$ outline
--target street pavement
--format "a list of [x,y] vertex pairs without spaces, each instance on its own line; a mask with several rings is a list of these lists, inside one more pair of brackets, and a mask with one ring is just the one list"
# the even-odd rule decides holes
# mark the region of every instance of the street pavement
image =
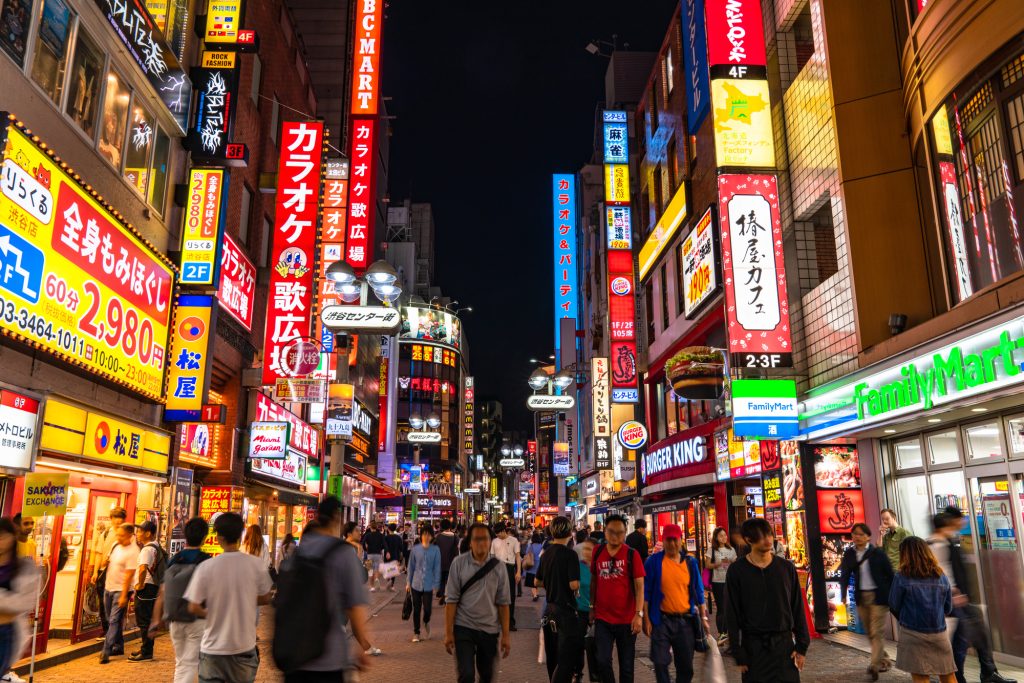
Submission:
[[[371,593],[371,629],[373,645],[382,649],[383,655],[371,658],[371,668],[360,676],[360,683],[384,683],[413,679],[420,683],[455,681],[454,661],[443,648],[444,622],[443,608],[434,605],[431,640],[419,643],[411,643],[412,623],[400,620],[405,579],[401,576],[397,593]],[[165,635],[157,639],[154,661],[137,663],[128,662],[122,657],[112,658],[110,665],[99,665],[97,656],[93,655],[38,672],[34,680],[43,683],[138,683],[142,681],[171,681],[173,671],[173,653],[169,637]],[[528,592],[516,602],[519,631],[512,634],[512,651],[510,657],[500,662],[499,680],[505,683],[546,683],[546,668],[537,662],[540,607],[542,602],[532,603]],[[803,681],[810,683],[822,683],[867,681],[868,656],[856,649],[815,639],[808,656]],[[284,678],[275,667],[269,650],[272,626],[269,610],[265,608],[260,630],[261,667],[256,681],[262,683],[280,683]],[[646,657],[650,645],[642,634],[637,643],[636,683],[654,683],[654,674]],[[882,674],[881,681],[910,681],[909,674],[894,671]],[[728,681],[740,683],[739,671],[727,660]],[[702,681],[703,655],[697,654],[695,664],[698,671],[694,681]]]

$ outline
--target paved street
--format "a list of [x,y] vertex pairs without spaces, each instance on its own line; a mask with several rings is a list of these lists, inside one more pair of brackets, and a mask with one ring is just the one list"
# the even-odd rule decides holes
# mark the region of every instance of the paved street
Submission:
[[[411,624],[400,619],[402,593],[372,593],[374,616],[371,623],[374,644],[383,650],[383,654],[372,659],[372,668],[361,677],[362,683],[380,683],[400,680],[413,675],[424,681],[454,681],[454,662],[445,652],[443,646],[443,611],[435,606],[432,639],[418,644],[411,643]],[[157,640],[155,661],[135,664],[116,657],[106,666],[99,664],[96,655],[41,671],[35,681],[58,683],[138,683],[142,681],[170,681],[173,669],[173,654],[169,639],[165,636]],[[513,634],[513,649],[509,658],[501,662],[499,680],[508,683],[544,683],[547,679],[544,666],[537,663],[539,603],[532,603],[528,596],[516,605],[520,630]],[[867,655],[854,649],[817,640],[812,644],[803,681],[814,683],[849,682],[866,680]],[[265,614],[261,628],[260,650],[263,661],[257,681],[269,683],[281,681],[283,676],[274,668],[269,649],[271,621]],[[637,649],[642,658],[637,662],[636,683],[654,683],[654,675],[645,656],[648,648],[647,639],[641,636]],[[909,681],[911,677],[899,671],[882,675],[882,681]],[[729,666],[729,681],[740,682],[736,667]],[[702,656],[698,655],[697,667],[701,666]],[[695,681],[704,681],[699,672]]]

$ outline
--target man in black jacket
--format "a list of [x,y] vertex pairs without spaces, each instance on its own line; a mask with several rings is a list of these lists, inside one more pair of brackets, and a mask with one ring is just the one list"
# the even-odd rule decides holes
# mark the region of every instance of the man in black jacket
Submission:
[[952,585],[954,610],[952,615],[959,620],[952,641],[954,660],[957,666],[956,680],[960,683],[966,683],[964,668],[968,648],[973,646],[978,654],[982,683],[1015,683],[1014,679],[1005,678],[997,670],[983,617],[978,607],[972,604],[968,591],[969,586],[967,574],[958,541],[963,524],[963,513],[956,507],[947,507],[945,511],[933,517],[934,534],[929,540],[929,544]]
[[440,605],[445,605],[445,592],[452,562],[459,553],[458,538],[452,531],[451,521],[447,519],[441,519],[441,532],[434,538],[434,544],[439,547],[441,559],[440,574],[441,588],[438,592],[438,601]]
[[871,658],[868,672],[873,680],[878,680],[879,672],[888,671],[892,666],[884,647],[884,631],[888,610],[888,597],[893,577],[893,571],[885,552],[870,543],[871,529],[867,524],[859,523],[853,526],[851,534],[855,546],[845,551],[841,565],[840,585],[844,604],[851,576],[853,577],[855,601],[859,617],[871,642]]
[[[388,526],[388,532],[385,538],[385,545],[384,560],[387,562],[397,562],[401,567],[404,557],[404,550],[405,546],[402,537],[397,532],[397,524],[391,522]],[[389,591],[394,592],[396,577],[392,577],[389,581]]]
[[649,551],[648,540],[646,534],[646,522],[643,518],[635,520],[634,531],[626,537],[625,543],[637,551],[645,562],[648,557]]

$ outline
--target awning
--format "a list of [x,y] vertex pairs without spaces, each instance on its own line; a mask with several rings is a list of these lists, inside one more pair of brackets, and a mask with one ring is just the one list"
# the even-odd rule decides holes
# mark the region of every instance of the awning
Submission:
[[389,486],[382,481],[347,463],[344,463],[344,473],[355,478],[362,483],[371,485],[374,489],[374,494],[375,498],[384,498],[398,496],[402,494],[394,488]]

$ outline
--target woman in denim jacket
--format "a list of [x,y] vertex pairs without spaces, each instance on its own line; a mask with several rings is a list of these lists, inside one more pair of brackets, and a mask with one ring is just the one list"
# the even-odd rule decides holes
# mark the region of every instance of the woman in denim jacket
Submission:
[[911,673],[914,683],[928,683],[930,675],[937,675],[941,683],[955,683],[956,668],[944,618],[952,612],[952,593],[949,581],[944,575],[927,543],[921,538],[910,536],[901,543],[899,573],[894,577],[889,596],[889,607],[901,625],[896,667]]

